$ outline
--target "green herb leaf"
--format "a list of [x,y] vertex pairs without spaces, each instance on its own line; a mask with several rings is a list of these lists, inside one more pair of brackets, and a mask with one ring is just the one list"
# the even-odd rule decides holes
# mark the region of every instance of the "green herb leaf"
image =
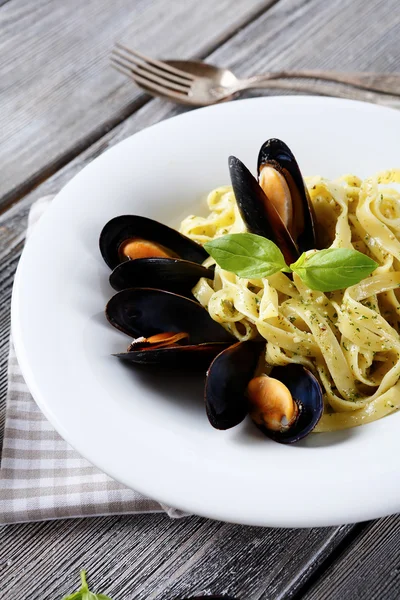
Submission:
[[324,292],[329,292],[349,287],[356,284],[369,275],[377,268],[378,264],[373,260],[367,256],[353,249],[335,248],[330,248],[307,255],[302,254],[298,260],[289,267],[296,273],[309,288]]
[[82,600],[82,593],[80,590],[70,595],[66,596],[63,597],[62,600]]
[[281,270],[290,271],[287,267],[283,256],[279,248],[272,241],[260,236],[248,233],[241,233],[237,234],[228,234],[206,243],[204,247],[221,268],[234,273],[240,277],[251,279],[252,278],[260,278],[269,276]]
[[62,600],[112,600],[111,598],[103,594],[96,594],[90,591],[86,579],[86,573],[83,569],[80,574],[81,580],[81,588],[76,592],[70,595],[64,597]]

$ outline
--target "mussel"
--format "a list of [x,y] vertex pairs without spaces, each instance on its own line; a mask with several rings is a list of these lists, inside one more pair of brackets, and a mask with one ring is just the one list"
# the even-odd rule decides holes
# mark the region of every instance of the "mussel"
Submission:
[[112,219],[106,224],[100,235],[100,250],[103,257],[108,266],[113,269],[110,278],[110,285],[118,291],[132,287],[152,287],[191,296],[191,290],[200,277],[213,278],[213,268],[207,269],[200,264],[209,256],[201,246],[175,230],[151,219],[133,215],[123,215]]
[[174,344],[156,348],[149,347],[128,349],[128,351],[114,354],[116,357],[129,362],[145,365],[157,365],[165,367],[172,367],[178,369],[205,370],[213,359],[222,351],[229,347],[229,343],[219,342],[211,342],[209,343],[180,345]]
[[183,346],[188,343],[189,334],[185,332],[164,332],[150,336],[149,338],[141,337],[134,339],[128,348],[128,352],[139,351],[144,351],[148,349],[158,349],[176,346],[178,343]]
[[253,421],[265,435],[278,442],[287,444],[298,441],[310,433],[322,415],[323,407],[323,399],[321,387],[312,373],[301,365],[291,364],[284,367],[274,367],[269,375],[254,376],[265,344],[261,342],[247,341],[237,343],[222,351],[212,362],[207,373],[205,389],[205,399],[207,414],[211,425],[218,429],[228,429],[238,425],[248,413]]
[[169,258],[179,258],[201,264],[208,256],[207,252],[200,245],[166,225],[145,217],[133,215],[121,215],[110,220],[104,227],[100,235],[99,245],[101,253],[107,265],[113,270],[120,263],[128,260],[158,257]]
[[249,403],[249,413],[253,421],[265,435],[278,442],[286,444],[296,442],[308,435],[314,428],[318,422],[323,412],[323,396],[321,387],[315,376],[307,369],[301,365],[295,364],[284,366],[274,367],[269,374],[253,378],[249,383],[247,390],[247,395]]
[[200,264],[185,260],[172,258],[153,257],[151,258],[140,258],[121,263],[115,267],[110,276],[110,283],[113,288],[118,291],[132,287],[151,287],[164,290],[191,297],[191,290],[202,276],[213,280],[214,274],[214,268],[207,268]]
[[189,365],[201,367],[207,366],[216,355],[233,343],[234,337],[210,317],[208,313],[200,304],[185,297],[162,290],[147,288],[133,288],[123,290],[114,295],[108,303],[106,309],[106,317],[112,325],[135,339],[126,352],[116,354],[120,359],[143,364],[160,364],[179,367]]
[[108,303],[106,309],[106,317],[113,326],[134,338],[144,335],[151,336],[163,332],[185,332],[189,333],[191,343],[195,344],[207,342],[233,342],[234,338],[218,323],[211,318],[206,309],[196,302],[182,296],[161,290],[148,288],[133,288],[120,291],[114,295]]
[[289,147],[282,141],[272,137],[262,145],[258,156],[257,167],[259,184],[274,205],[284,224],[294,240],[301,253],[310,249],[318,248],[317,234],[314,211],[308,191],[297,162]]
[[283,253],[286,263],[290,264],[296,261],[299,256],[299,251],[290,233],[284,224],[280,215],[259,184],[247,168],[238,158],[231,156],[229,159],[229,165],[231,181],[237,204],[246,227],[249,232],[269,239],[277,244]]
[[245,341],[236,343],[220,353],[211,364],[207,374],[205,388],[205,401],[207,414],[210,422],[213,427],[224,430],[236,426],[246,417],[248,410],[245,394],[249,379],[256,369],[262,351],[265,346],[265,342]]
[[244,164],[237,158],[233,156],[229,157],[229,167],[231,180],[237,203],[243,219],[249,232],[265,237],[275,242],[281,249],[288,265],[295,262],[301,253],[307,250],[318,248],[318,243],[316,233],[314,213],[310,198],[295,157],[286,144],[280,140],[273,138],[264,143],[259,152],[257,168],[258,172],[258,182]]

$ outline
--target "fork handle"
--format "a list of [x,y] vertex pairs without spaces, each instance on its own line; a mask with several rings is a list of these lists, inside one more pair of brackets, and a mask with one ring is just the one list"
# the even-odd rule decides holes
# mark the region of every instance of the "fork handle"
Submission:
[[244,82],[246,89],[261,87],[269,87],[268,83],[278,79],[290,79],[294,78],[307,79],[315,79],[346,84],[358,88],[366,89],[370,91],[381,92],[394,95],[400,95],[400,74],[382,74],[369,72],[361,73],[351,73],[317,70],[290,70],[284,71],[269,73],[248,78]]

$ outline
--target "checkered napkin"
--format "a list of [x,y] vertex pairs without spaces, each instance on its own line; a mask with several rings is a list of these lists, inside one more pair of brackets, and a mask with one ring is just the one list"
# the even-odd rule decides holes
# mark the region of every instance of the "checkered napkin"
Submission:
[[[100,471],[83,458],[58,434],[40,411],[28,390],[17,361],[11,338],[8,368],[8,391],[6,405],[6,421],[0,473],[0,524],[76,517],[153,512],[165,512],[171,517],[186,516],[182,512],[163,505],[123,486]],[[28,224],[28,235],[31,228],[38,220],[52,200],[52,196],[46,196],[35,203],[31,208]]]

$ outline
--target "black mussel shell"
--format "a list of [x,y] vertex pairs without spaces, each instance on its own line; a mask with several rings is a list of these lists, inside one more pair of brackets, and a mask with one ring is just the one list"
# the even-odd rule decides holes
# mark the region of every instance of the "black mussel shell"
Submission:
[[206,369],[210,363],[219,353],[230,345],[230,342],[226,343],[220,342],[213,342],[194,345],[179,345],[153,349],[149,348],[148,349],[132,350],[128,352],[113,355],[123,360],[138,364],[149,365],[158,365],[167,366],[173,368]]
[[180,258],[198,263],[202,263],[208,256],[207,252],[200,245],[181,234],[176,230],[154,220],[145,217],[133,215],[121,215],[110,220],[104,227],[100,235],[99,243],[101,253],[107,265],[113,270],[121,261],[119,254],[119,248],[123,242],[132,238],[141,238],[161,245],[165,248],[171,250],[173,254]]
[[180,259],[154,257],[132,260],[121,263],[115,267],[110,276],[109,280],[112,287],[118,291],[133,287],[151,287],[168,291],[191,297],[191,290],[202,276],[213,280],[214,274],[214,268],[207,268],[200,264]]
[[260,426],[259,427],[263,433],[275,441],[286,444],[290,444],[299,441],[308,435],[315,427],[322,415],[323,409],[323,396],[321,387],[317,379],[310,371],[301,365],[295,364],[288,364],[290,365],[274,367],[270,373],[269,376],[282,382],[289,390],[299,409],[297,418],[291,427],[285,431],[281,432],[271,431],[264,427]]
[[286,263],[289,265],[297,260],[299,256],[299,252],[297,247],[276,209],[267,197],[257,181],[243,163],[237,157],[229,156],[229,167],[231,180],[235,196],[239,210],[249,232],[258,235],[265,237],[277,244],[283,253]]
[[285,179],[290,191],[292,204],[293,216],[293,225],[290,232],[298,248],[301,253],[311,249],[318,248],[315,222],[315,215],[309,194],[297,162],[293,154],[287,145],[282,141],[275,138],[271,138],[262,145],[258,157],[257,168],[259,176],[263,165],[269,165],[279,171]]
[[131,288],[119,292],[113,296],[106,306],[106,317],[112,325],[133,338],[144,336],[149,337],[161,332],[185,332],[189,334],[190,344],[193,345],[210,342],[231,342],[235,339],[219,324],[210,317],[206,309],[198,303],[183,296],[157,289],[147,288]]
[[234,427],[244,419],[248,412],[248,405],[245,394],[248,383],[252,379],[262,352],[265,347],[265,342],[244,341],[236,343],[219,354],[211,364],[206,377],[205,394],[205,399],[207,414],[211,425],[217,429],[224,430]]

